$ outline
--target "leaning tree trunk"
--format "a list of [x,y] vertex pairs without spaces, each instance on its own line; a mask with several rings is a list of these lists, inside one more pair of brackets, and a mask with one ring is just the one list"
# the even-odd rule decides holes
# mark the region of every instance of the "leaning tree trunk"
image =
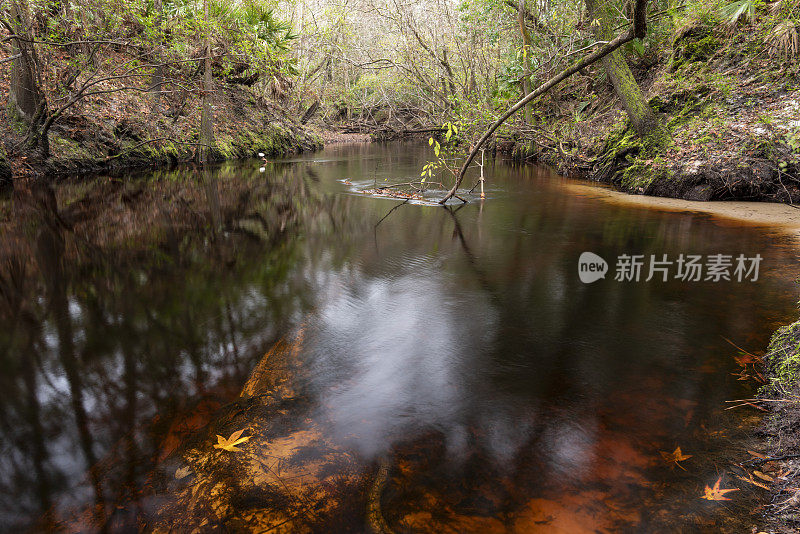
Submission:
[[[634,78],[621,50],[617,49],[603,58],[603,64],[606,72],[613,86],[615,93],[620,100],[628,116],[635,131],[642,138],[660,142],[665,133],[655,114],[647,103],[639,85]],[[585,0],[589,20],[591,20],[598,40],[607,41],[613,39],[612,19],[613,0]]]
[[[473,144],[471,150],[457,174],[455,184],[438,203],[443,204],[456,195],[467,170],[482,146],[503,123],[532,100],[545,93],[569,77],[590,65],[604,58],[635,38],[643,39],[646,35],[647,29],[647,17],[646,8],[648,0],[634,0],[633,27],[607,42],[597,49],[544,83],[510,108],[494,122],[477,142]],[[459,197],[463,202],[467,201]]]

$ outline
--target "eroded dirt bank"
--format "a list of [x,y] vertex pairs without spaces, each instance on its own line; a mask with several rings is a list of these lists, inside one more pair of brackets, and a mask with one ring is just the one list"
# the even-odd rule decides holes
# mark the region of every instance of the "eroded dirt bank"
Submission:
[[[44,177],[51,180],[66,175],[89,175],[104,172],[127,172],[134,169],[164,168],[177,163],[194,161],[198,155],[201,97],[191,92],[173,92],[163,95],[160,112],[154,113],[151,96],[144,92],[112,92],[102,98],[85,99],[55,122],[49,134],[50,156],[43,158],[25,145],[26,122],[10,116],[0,121],[0,187],[7,186],[19,178]],[[323,143],[320,135],[292,115],[278,99],[268,99],[258,96],[249,87],[219,79],[213,98],[214,126],[214,146],[208,154],[211,161],[256,157],[259,152],[270,157],[320,149]],[[0,72],[0,95],[9,95],[8,72]]]
[[772,474],[771,490],[764,514],[765,529],[771,532],[797,532],[800,527],[800,435],[800,386],[798,382],[800,366],[800,321],[776,330],[767,350],[765,361],[767,384],[762,390],[760,404],[767,412],[758,434],[765,446],[766,453],[764,458],[754,458],[751,463]]
[[[669,134],[661,145],[643,143],[634,133],[599,66],[577,75],[537,104],[536,116],[530,125],[515,126],[498,141],[498,148],[521,160],[533,160],[551,164],[562,173],[614,185],[630,193],[695,200],[753,200],[792,203],[800,201],[800,95],[797,65],[771,56],[763,38],[763,29],[757,24],[739,31],[735,40],[711,22],[698,20],[676,31],[670,47],[654,57],[642,57],[631,66],[651,105]],[[588,94],[583,94],[582,87],[589,87]]]

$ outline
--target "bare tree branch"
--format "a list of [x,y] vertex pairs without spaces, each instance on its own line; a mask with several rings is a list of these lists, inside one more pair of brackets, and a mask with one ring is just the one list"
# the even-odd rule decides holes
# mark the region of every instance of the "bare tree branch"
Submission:
[[[459,170],[455,184],[451,189],[438,203],[443,204],[455,195],[461,183],[468,168],[483,145],[491,136],[505,121],[534,99],[548,91],[567,78],[604,57],[636,37],[632,29],[620,35],[600,48],[593,52],[541,85],[527,96],[519,101],[494,122],[473,147],[467,158]],[[646,4],[646,0],[637,0],[637,9],[640,4]]]
[[22,57],[22,54],[17,54],[6,58],[0,59],[0,64],[7,62],[9,62],[21,57]]

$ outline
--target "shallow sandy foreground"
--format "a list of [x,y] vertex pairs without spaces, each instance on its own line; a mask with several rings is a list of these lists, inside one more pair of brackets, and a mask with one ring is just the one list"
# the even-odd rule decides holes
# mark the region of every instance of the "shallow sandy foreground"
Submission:
[[599,184],[589,184],[569,181],[564,185],[571,193],[594,198],[613,203],[667,211],[694,212],[708,214],[722,224],[742,224],[756,226],[777,231],[782,234],[790,235],[800,240],[800,209],[786,204],[762,202],[724,201],[712,201],[706,202],[627,194]]

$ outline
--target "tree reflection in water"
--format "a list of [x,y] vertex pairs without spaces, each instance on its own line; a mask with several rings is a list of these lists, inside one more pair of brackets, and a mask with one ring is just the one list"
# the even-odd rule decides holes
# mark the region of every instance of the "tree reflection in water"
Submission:
[[[325,213],[325,200],[308,187],[309,176],[302,167],[290,166],[269,182],[240,168],[222,167],[211,173],[163,173],[126,184],[106,178],[51,187],[37,183],[27,192],[17,194],[0,239],[0,341],[0,413],[4,451],[0,464],[0,523],[30,527],[33,517],[42,530],[82,509],[81,517],[71,519],[105,529],[135,523],[135,516],[146,504],[138,499],[162,482],[152,479],[152,466],[176,447],[184,434],[204,424],[216,408],[235,396],[259,356],[309,304],[302,296],[303,274],[295,270],[302,242],[299,229],[303,212]],[[116,510],[119,503],[127,503],[125,511]]]

